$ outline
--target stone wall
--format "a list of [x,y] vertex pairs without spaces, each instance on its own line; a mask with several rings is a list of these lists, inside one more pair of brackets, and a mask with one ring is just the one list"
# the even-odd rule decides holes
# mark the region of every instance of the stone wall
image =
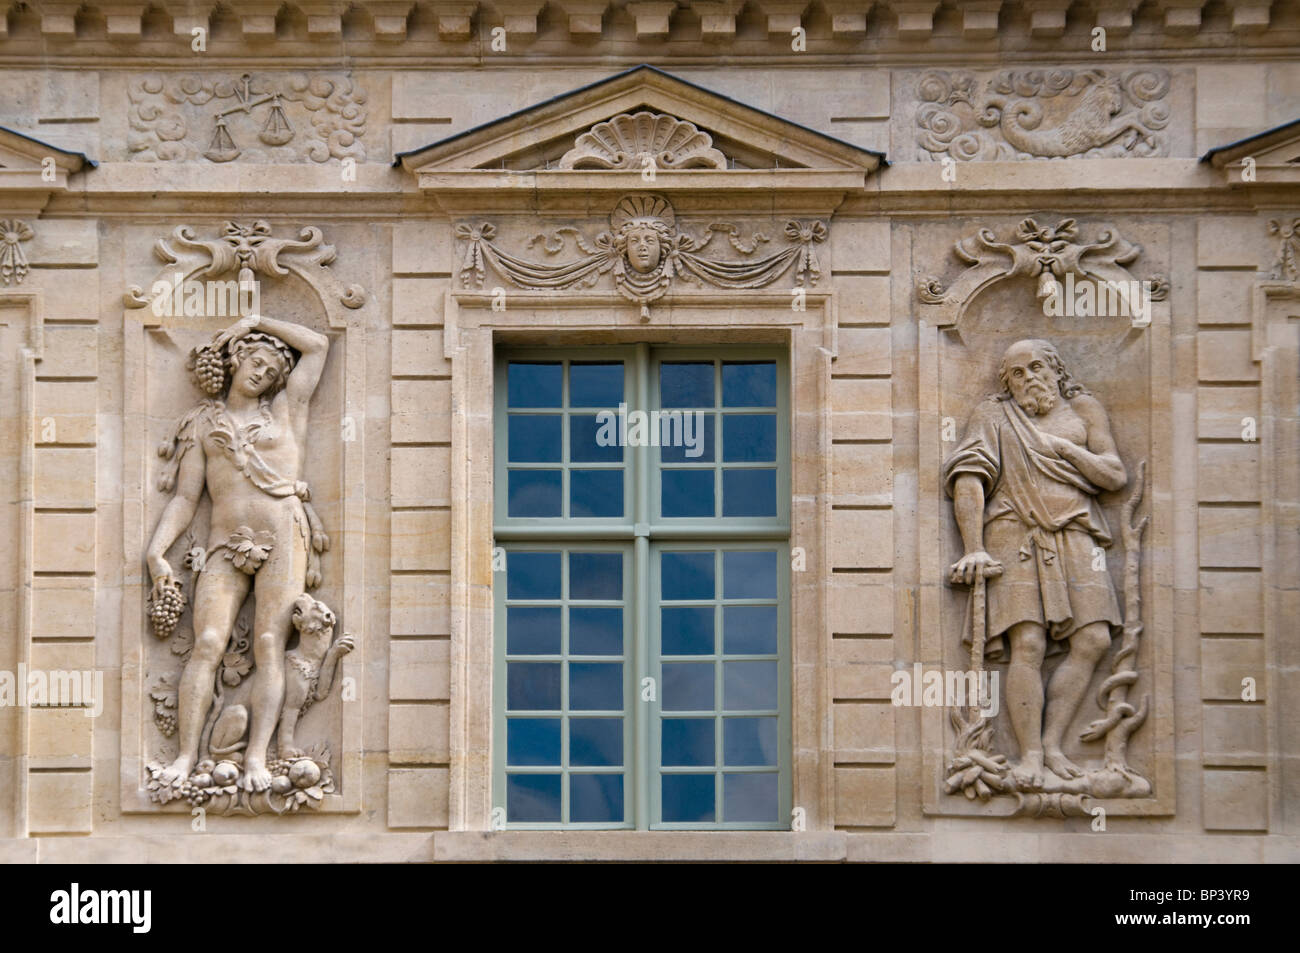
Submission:
[[[0,588],[0,670],[102,672],[102,694],[78,707],[0,706],[0,856],[8,860],[349,860],[660,858],[912,860],[1293,860],[1299,855],[1295,636],[1300,545],[1300,276],[1296,270],[1300,165],[1300,12],[1253,2],[1078,5],[502,3],[240,5],[240,12],[0,3],[0,169],[0,426],[0,538],[12,554]],[[492,356],[501,344],[781,343],[792,366],[791,539],[808,560],[792,577],[793,832],[492,830],[493,526]],[[1130,701],[1147,698],[1127,756],[1149,793],[1028,789],[984,799],[943,787],[957,758],[951,708],[895,705],[891,675],[914,667],[965,668],[966,591],[945,581],[962,544],[940,474],[1007,343],[1049,337],[1108,412],[1130,482],[1100,500],[1117,538],[1138,461],[1146,461],[1138,587],[1143,622]],[[356,644],[301,727],[332,775],[297,804],[231,793],[207,804],[202,837],[186,798],[160,803],[150,763],[174,752],[175,681],[192,651],[150,634],[148,545],[170,496],[157,446],[197,400],[185,357],[237,317],[158,313],[156,281],[231,279],[242,266],[259,281],[264,313],[321,335],[329,354],[309,408],[304,478],[330,540],[316,593]],[[507,282],[482,241],[536,264],[556,260],[529,236],[570,228],[593,240],[624,194],[666,195],[683,236],[733,222],[741,245],[713,237],[708,253],[741,267],[745,235],[813,253],[818,270],[733,288],[675,280],[659,297],[631,298],[606,270],[588,286]],[[722,167],[565,168],[577,134],[638,108],[694,123],[725,157]],[[1038,259],[1071,255],[1056,277],[1112,275],[1154,282],[1149,320],[1046,316]],[[1098,667],[1072,731],[1098,715],[1114,651]],[[1128,585],[1121,544],[1105,566],[1123,606]],[[786,221],[824,223],[824,237],[787,237]],[[214,264],[238,243],[224,223],[241,227],[247,257]],[[475,248],[488,257],[481,288],[470,281]],[[1106,27],[1109,52],[1089,49],[1096,25]],[[997,751],[1015,752],[1006,722]]]

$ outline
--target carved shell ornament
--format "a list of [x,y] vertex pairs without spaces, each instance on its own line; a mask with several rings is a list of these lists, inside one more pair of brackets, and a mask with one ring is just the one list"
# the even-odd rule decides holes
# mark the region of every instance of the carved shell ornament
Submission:
[[693,124],[670,116],[643,111],[633,114],[623,114],[598,124],[576,138],[574,147],[561,158],[559,168],[566,169],[634,170],[653,167],[668,170],[697,169],[726,169],[726,156],[713,147],[712,138]]
[[[789,242],[771,255],[752,257],[770,238],[759,231],[747,242],[738,237],[741,230],[732,223],[711,223],[703,239],[680,232],[672,204],[660,194],[634,193],[620,198],[609,217],[610,228],[589,241],[577,228],[565,227],[529,239],[528,246],[540,244],[547,255],[559,255],[565,248],[565,236],[570,234],[583,257],[556,263],[530,261],[508,252],[496,243],[497,229],[490,223],[459,223],[455,235],[464,246],[459,278],[464,287],[481,289],[488,265],[517,287],[538,291],[593,287],[607,272],[612,272],[617,291],[639,306],[642,321],[649,320],[649,303],[666,294],[676,278],[728,289],[751,289],[769,285],[790,271],[796,285],[815,284],[822,273],[813,247],[827,240],[826,223],[787,221],[782,232]],[[717,232],[726,234],[732,247],[745,259],[740,261],[720,259],[702,254]]]

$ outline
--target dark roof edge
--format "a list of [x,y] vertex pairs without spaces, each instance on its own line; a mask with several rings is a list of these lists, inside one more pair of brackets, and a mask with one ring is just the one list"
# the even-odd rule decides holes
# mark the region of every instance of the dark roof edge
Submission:
[[499,124],[507,122],[533,110],[542,108],[565,99],[613,82],[642,70],[647,70],[727,102],[758,113],[802,130],[832,143],[874,157],[882,168],[890,166],[885,153],[856,145],[717,92],[648,64],[640,64],[592,83],[578,87],[434,142],[422,147],[395,154],[392,167],[400,166],[403,159],[455,141]]
[[1300,117],[1290,121],[1241,139],[1211,149],[1199,158],[1199,162],[1212,162],[1216,155],[1234,150],[1246,145],[1275,135],[1286,130],[1294,128],[1300,133]]
[[90,158],[83,153],[65,149],[44,141],[22,132],[5,126],[0,126],[0,132],[7,133],[65,156],[81,159],[83,165],[93,169],[98,167],[98,162]]

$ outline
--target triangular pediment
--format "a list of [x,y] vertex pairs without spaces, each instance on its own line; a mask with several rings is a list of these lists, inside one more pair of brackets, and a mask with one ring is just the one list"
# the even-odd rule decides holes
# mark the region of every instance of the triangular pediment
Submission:
[[0,192],[10,195],[17,192],[30,193],[48,193],[66,188],[68,175],[97,164],[81,153],[69,151],[12,129],[0,126]]
[[884,160],[883,154],[846,143],[648,66],[639,66],[416,150],[398,155],[396,164],[421,176],[460,172],[519,172],[644,171],[648,164],[667,172],[746,172],[776,170],[856,173],[859,177],[878,168]]
[[1229,174],[1229,182],[1233,184],[1300,184],[1300,118],[1242,139],[1210,150],[1200,159]]

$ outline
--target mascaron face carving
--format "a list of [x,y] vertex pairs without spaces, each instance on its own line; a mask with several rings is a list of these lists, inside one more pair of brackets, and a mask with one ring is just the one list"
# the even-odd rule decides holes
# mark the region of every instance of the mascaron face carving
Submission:
[[[815,284],[821,272],[813,247],[825,241],[827,232],[824,222],[786,221],[784,228],[786,246],[766,256],[754,257],[760,246],[771,241],[767,235],[758,231],[746,242],[735,224],[711,223],[704,238],[696,238],[679,228],[672,205],[663,195],[635,193],[620,198],[609,216],[609,229],[589,241],[577,228],[567,227],[531,239],[528,245],[541,244],[547,256],[558,256],[565,247],[565,235],[571,235],[583,257],[556,263],[530,261],[510,253],[496,243],[497,228],[490,223],[457,225],[456,236],[464,245],[460,278],[465,287],[481,288],[489,265],[517,287],[533,290],[555,290],[593,287],[605,273],[612,273],[617,291],[640,306],[642,320],[649,319],[649,303],[666,294],[676,278],[731,289],[750,289],[769,285],[791,271],[796,285]],[[745,260],[725,260],[704,254],[716,233],[726,234],[731,247]]]

